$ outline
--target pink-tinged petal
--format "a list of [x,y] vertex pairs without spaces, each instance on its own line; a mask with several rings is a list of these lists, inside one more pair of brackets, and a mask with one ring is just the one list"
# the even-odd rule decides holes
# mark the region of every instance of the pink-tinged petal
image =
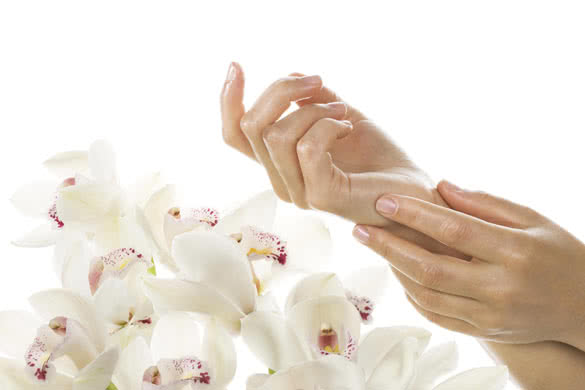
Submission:
[[110,384],[119,359],[120,353],[118,347],[112,347],[98,356],[90,363],[84,367],[74,379],[73,384],[73,390],[87,390],[106,389]]
[[417,338],[411,337],[407,337],[392,348],[378,365],[367,381],[367,387],[372,389],[381,388],[386,388],[400,390],[408,390],[415,376],[416,362],[419,357],[419,351]]
[[172,247],[173,239],[178,235],[198,229],[202,229],[207,230],[213,228],[219,222],[219,214],[217,210],[210,208],[184,208],[172,207],[167,212],[164,219],[164,229],[166,241],[169,248]]
[[235,346],[231,336],[216,319],[212,318],[207,324],[203,341],[202,350],[202,358],[208,362],[213,374],[213,382],[216,387],[220,389],[225,388],[230,384],[236,373],[237,359]]
[[116,368],[113,381],[117,388],[123,390],[141,390],[142,386],[143,376],[146,370],[153,365],[150,351],[146,342],[143,338],[137,337],[122,351],[118,365]]
[[164,221],[168,211],[172,207],[175,202],[175,187],[171,185],[167,185],[154,193],[152,195],[145,204],[143,208],[138,208],[136,213],[137,217],[137,221],[146,235],[152,242],[153,246],[156,247],[161,263],[168,267],[172,272],[178,272],[178,267],[170,255],[170,249],[167,244],[164,229]]
[[[351,358],[355,352],[355,344],[360,337],[361,318],[355,308],[348,300],[343,297],[335,296],[326,296],[302,301],[296,304],[289,312],[288,317],[288,321],[290,325],[299,335],[301,339],[310,345],[316,356],[321,355],[321,348],[319,348],[319,338],[324,329],[329,329],[336,333],[338,340],[338,354],[348,354]],[[336,350],[334,345],[331,350]]]
[[281,316],[271,312],[257,311],[246,316],[242,321],[242,339],[255,356],[268,368],[276,371],[287,368],[295,364],[311,359],[311,352],[308,346]]
[[501,390],[505,388],[508,382],[508,369],[504,366],[495,366],[493,367],[485,367],[468,370],[453,377],[443,382],[434,388],[434,390],[474,390],[478,389],[485,390]]
[[427,346],[431,336],[431,333],[424,329],[415,327],[399,326],[391,327],[377,328],[368,333],[361,342],[359,348],[358,361],[358,365],[364,369],[365,375],[368,379],[372,376],[377,367],[384,364],[384,360],[388,358],[389,352],[405,339],[410,337],[417,340],[417,345],[416,354],[420,355]]
[[193,231],[177,236],[174,241],[172,253],[179,267],[186,277],[190,280],[212,286],[233,302],[243,313],[249,313],[255,310],[257,292],[253,282],[249,262],[242,250],[233,239],[213,232],[199,231]]
[[264,259],[273,261],[283,266],[287,264],[288,256],[287,243],[277,235],[263,231],[258,228],[251,226],[243,226],[241,232],[241,239],[240,244],[251,261]]
[[146,293],[152,302],[157,312],[182,311],[198,313],[217,318],[232,333],[239,333],[240,329],[240,321],[245,315],[231,300],[227,298],[214,288],[201,283],[175,279],[148,278],[144,280],[144,285]]
[[69,357],[73,360],[77,367],[82,368],[84,367],[96,358],[98,353],[90,339],[88,333],[77,321],[63,317],[56,317],[50,321],[48,325],[43,326],[39,328],[36,336],[25,354],[25,359],[26,371],[31,379],[43,383],[52,383],[56,372],[53,360],[65,355]]
[[48,217],[47,213],[55,201],[55,195],[60,182],[56,181],[38,181],[36,182],[29,183],[18,188],[11,198],[11,201],[16,208],[23,214],[27,216],[47,218]]
[[68,151],[66,152],[62,152],[55,155],[46,160],[43,164],[51,173],[60,178],[74,176],[78,173],[88,170],[88,151]]
[[256,390],[292,390],[305,389],[309,390],[318,389],[353,390],[365,390],[366,388],[362,370],[357,365],[342,357],[334,355],[330,355],[319,359],[301,363],[288,369],[279,371],[272,375],[259,387],[253,388]]
[[456,342],[448,342],[433,347],[424,353],[417,362],[415,379],[409,388],[424,390],[431,390],[435,384],[447,374],[456,369],[458,364],[458,352]]
[[30,313],[23,311],[4,311],[0,313],[0,354],[4,354],[12,358],[21,359],[25,352],[30,341],[35,337],[38,329],[41,325],[40,320]]
[[16,246],[20,247],[33,248],[37,248],[50,246],[55,244],[60,234],[59,230],[55,229],[51,224],[42,224],[33,230],[14,240],[11,243]]
[[162,359],[171,359],[180,356],[201,356],[201,326],[194,320],[192,316],[184,312],[171,312],[161,317],[154,328],[151,341],[152,356],[154,361],[158,361]]
[[88,278],[91,292],[94,294],[102,283],[111,278],[120,279],[124,279],[135,265],[142,264],[147,268],[151,265],[150,261],[144,255],[133,248],[119,248],[103,256],[97,257],[93,259],[90,265]]
[[104,182],[113,183],[117,181],[116,164],[116,158],[115,153],[111,145],[106,140],[99,140],[94,142],[93,142],[89,149],[88,160],[90,171],[93,177],[99,182]]
[[43,320],[47,322],[56,317],[62,316],[79,322],[87,331],[93,343],[98,351],[103,351],[105,347],[106,337],[105,323],[98,315],[93,303],[87,298],[76,292],[70,290],[60,289],[51,289],[36,293],[29,298],[29,302],[35,311]]
[[325,296],[336,296],[345,297],[345,292],[343,286],[336,274],[332,273],[317,273],[306,277],[299,281],[290,292],[287,298],[285,309],[287,313],[298,303],[305,300]]
[[[0,358],[0,389],[5,390],[38,390],[40,384],[30,381],[26,373],[21,357],[19,360]],[[42,387],[43,390],[73,390],[73,383],[72,378],[58,373],[55,374],[53,384],[44,384]]]
[[240,232],[244,226],[255,226],[260,229],[266,231],[271,231],[273,227],[277,203],[277,199],[274,193],[271,191],[265,191],[256,195],[239,206],[230,211],[226,212],[214,229],[217,232],[225,235],[229,235]]

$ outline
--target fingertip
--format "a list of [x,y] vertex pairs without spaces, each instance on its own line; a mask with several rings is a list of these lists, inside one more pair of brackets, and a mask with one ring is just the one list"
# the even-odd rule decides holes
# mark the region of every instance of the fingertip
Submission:
[[356,225],[353,230],[352,233],[355,238],[360,242],[363,244],[367,244],[370,239],[370,233],[368,227],[367,227],[363,225]]

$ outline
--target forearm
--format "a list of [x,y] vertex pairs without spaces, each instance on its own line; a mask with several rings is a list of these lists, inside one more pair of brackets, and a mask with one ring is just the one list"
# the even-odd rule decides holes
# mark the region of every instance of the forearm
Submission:
[[543,342],[528,344],[508,344],[483,341],[479,342],[495,361],[508,366],[511,375],[517,384],[524,390],[548,390],[553,389],[574,390],[583,389],[585,382],[585,352],[579,350],[566,344],[554,342]]

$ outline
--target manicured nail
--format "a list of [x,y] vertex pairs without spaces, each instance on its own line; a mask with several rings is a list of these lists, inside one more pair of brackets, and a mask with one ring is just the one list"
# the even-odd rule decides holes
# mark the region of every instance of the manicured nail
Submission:
[[447,190],[451,192],[464,192],[464,190],[452,183],[446,180],[443,180],[443,185],[445,188]]
[[230,82],[236,79],[237,71],[234,63],[232,62],[229,67],[226,79],[226,81]]
[[345,103],[341,102],[332,102],[334,103],[330,103],[326,104],[334,111],[335,114],[346,116],[345,115],[347,111],[347,107]]
[[389,197],[381,197],[376,203],[376,209],[381,213],[389,216],[394,215],[398,207],[397,203],[391,198]]
[[317,86],[322,84],[321,77],[317,75],[312,75],[314,76],[305,76],[300,78],[300,79],[306,86],[310,86],[312,87]]
[[357,225],[353,230],[353,235],[356,239],[364,244],[368,242],[370,236],[368,230],[363,226]]

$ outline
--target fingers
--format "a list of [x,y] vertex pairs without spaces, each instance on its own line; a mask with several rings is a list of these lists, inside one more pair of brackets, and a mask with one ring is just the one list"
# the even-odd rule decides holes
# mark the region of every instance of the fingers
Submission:
[[254,153],[246,137],[240,127],[240,122],[244,114],[245,110],[243,103],[244,87],[244,75],[240,65],[232,61],[229,67],[228,72],[220,97],[220,102],[222,122],[222,130],[224,141],[230,146],[238,150],[254,160],[255,158]]
[[333,164],[330,151],[335,141],[349,135],[353,128],[351,122],[345,120],[340,121],[329,118],[325,118],[320,120],[312,126],[297,144],[297,153],[306,189],[306,196],[310,206],[316,209],[338,213],[337,206],[343,201],[334,194],[349,193],[347,175]]
[[459,319],[441,315],[425,309],[420,306],[411,297],[407,295],[407,299],[418,312],[429,321],[445,329],[452,331],[469,335],[473,337],[481,337],[481,331],[469,323]]
[[489,262],[508,255],[517,249],[519,242],[519,231],[487,222],[469,215],[414,198],[398,195],[384,195],[377,201],[376,206],[379,213],[389,219],[418,231],[454,249]]
[[462,189],[447,181],[442,180],[437,187],[440,194],[448,205],[454,209],[492,223],[505,226],[517,228],[525,228],[536,224],[541,223],[546,219],[530,208],[512,202],[483,192],[475,191],[469,191]]
[[258,161],[265,167],[275,192],[280,198],[286,201],[290,201],[290,196],[284,182],[273,163],[263,140],[263,133],[266,128],[276,122],[280,117],[288,108],[293,101],[311,96],[319,91],[322,85],[321,77],[317,76],[306,76],[304,77],[290,77],[281,79],[271,85],[260,97],[249,111],[242,116],[240,123],[241,129],[247,138]]
[[[333,91],[325,86],[324,86],[315,94],[310,97],[299,100],[296,102],[299,106],[303,106],[309,104],[320,103],[343,102],[344,100],[338,95]],[[367,119],[366,116],[352,106],[348,105],[347,115],[345,119],[349,120],[353,123],[358,121]],[[291,76],[305,76],[301,73],[292,73]]]
[[301,208],[309,208],[306,198],[304,181],[297,153],[297,143],[314,124],[323,118],[341,119],[345,116],[347,108],[344,103],[335,102],[327,104],[313,104],[304,106],[266,129],[263,135],[265,143],[273,163],[285,184],[292,201]]
[[484,269],[481,263],[470,263],[464,260],[434,254],[408,241],[398,237],[380,228],[369,226],[357,225],[352,233],[361,242],[382,256],[396,269],[421,286],[441,292],[451,294],[473,298],[483,298],[483,293],[480,287],[484,285]]
[[448,294],[424,287],[418,284],[397,270],[393,271],[407,294],[417,305],[426,310],[444,316],[462,320],[474,326],[473,320],[483,308],[482,304],[476,300],[455,295]]

